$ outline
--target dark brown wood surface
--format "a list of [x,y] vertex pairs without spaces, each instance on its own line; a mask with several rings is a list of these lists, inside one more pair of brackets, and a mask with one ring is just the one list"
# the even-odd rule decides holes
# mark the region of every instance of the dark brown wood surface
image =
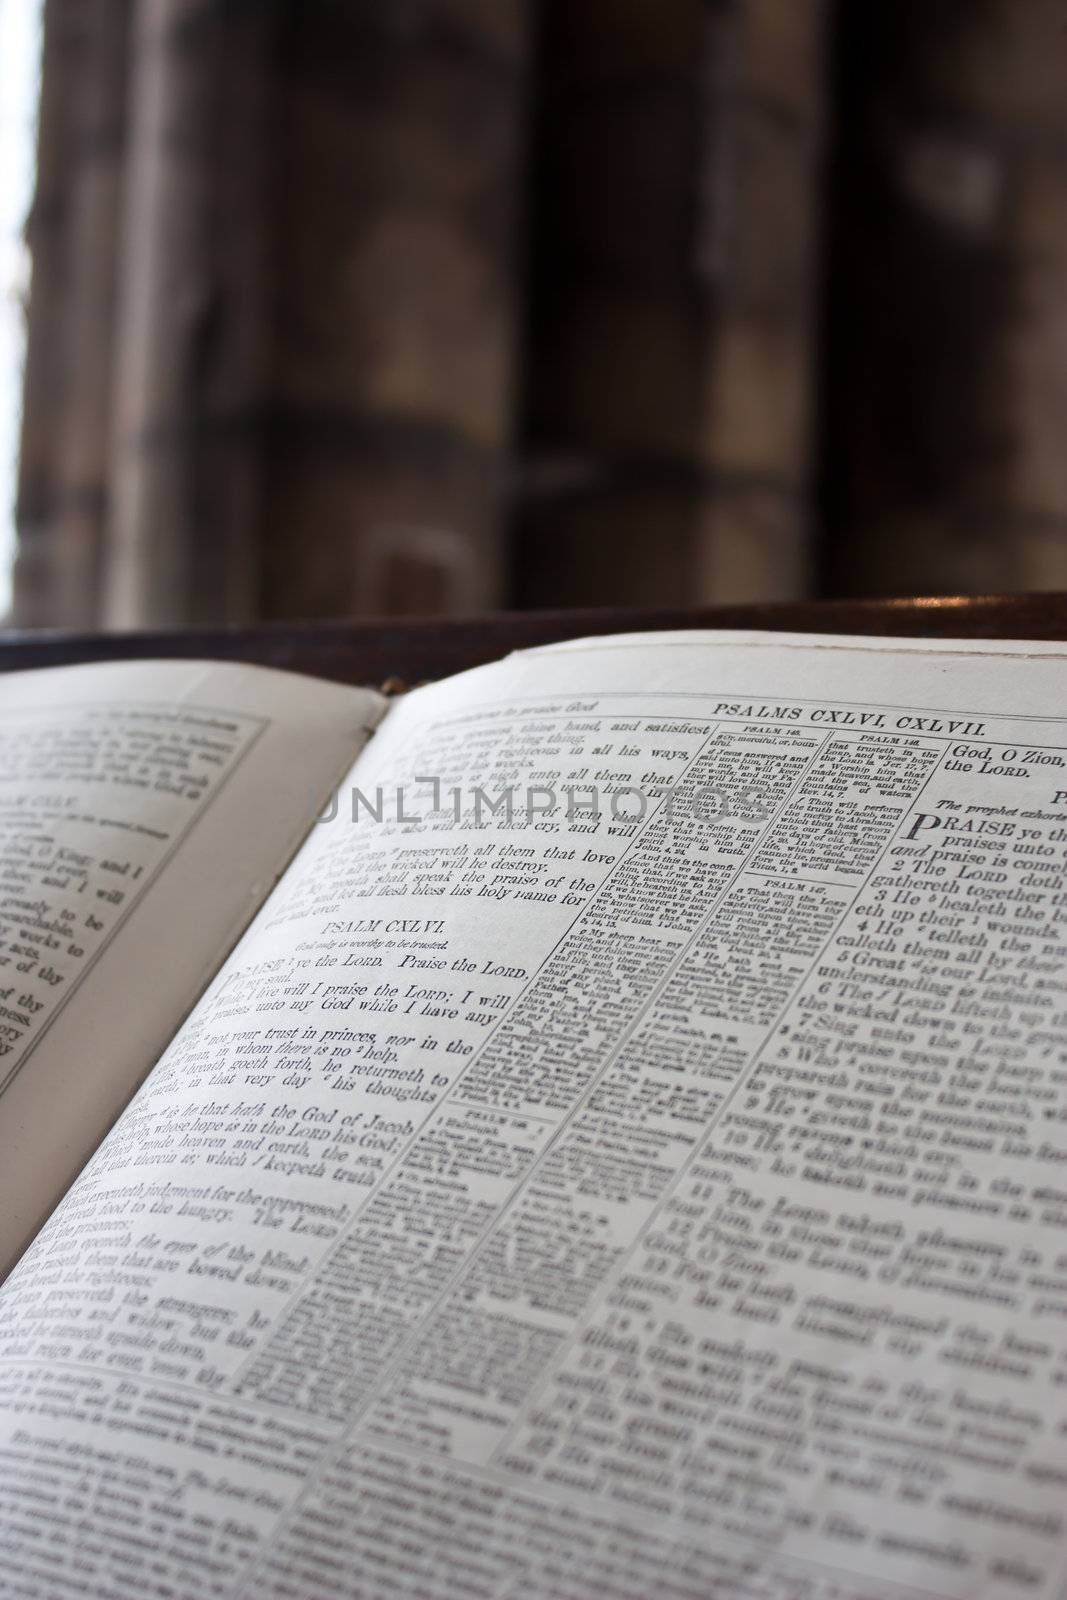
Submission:
[[1054,640],[1067,639],[1067,594],[925,598],[878,601],[825,601],[799,604],[728,606],[689,611],[609,609],[503,613],[462,620],[380,620],[279,624],[224,629],[83,634],[45,631],[0,633],[0,669],[14,670],[93,661],[156,658],[203,658],[257,663],[356,684],[377,684],[392,676],[410,683],[443,676],[495,659],[511,650],[591,634],[685,628],[751,628],[910,637],[1012,638]]

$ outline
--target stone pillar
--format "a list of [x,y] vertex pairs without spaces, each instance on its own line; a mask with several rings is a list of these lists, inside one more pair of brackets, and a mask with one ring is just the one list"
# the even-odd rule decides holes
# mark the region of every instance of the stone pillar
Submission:
[[264,607],[268,615],[470,611],[503,603],[506,592],[506,529],[512,453],[521,285],[519,274],[527,49],[527,0],[307,0],[290,8],[281,48],[272,144],[275,209],[271,251],[276,270],[265,532]]
[[44,49],[36,195],[27,230],[33,263],[17,517],[19,538],[14,583],[14,619],[19,625],[90,626],[98,620],[102,558],[107,521],[113,338],[117,260],[117,232],[125,148],[126,56],[130,7],[128,1],[79,6],[48,0],[44,16]]
[[161,626],[248,618],[256,614],[260,580],[262,417],[267,306],[264,257],[266,201],[263,154],[268,124],[271,54],[277,7],[269,0],[254,7],[232,6],[225,0],[137,0],[132,44],[129,155],[122,224],[110,515],[104,617],[109,626]]
[[814,339],[819,300],[818,244],[824,85],[824,7],[820,0],[588,0],[580,6],[546,0],[541,54],[528,419],[530,442],[518,560],[520,602],[535,606],[553,601],[674,603],[798,597],[809,585]]
[[841,6],[841,151],[831,286],[835,334],[827,392],[828,576],[837,593],[953,592],[1067,587],[1067,71],[1067,14],[1059,0],[865,0]]

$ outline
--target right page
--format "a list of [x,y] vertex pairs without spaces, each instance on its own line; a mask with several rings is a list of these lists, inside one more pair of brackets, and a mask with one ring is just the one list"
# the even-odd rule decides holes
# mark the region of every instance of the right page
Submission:
[[1059,1599],[1065,1563],[1067,1223],[1067,663],[1058,648],[715,635],[599,640],[527,654],[413,695],[392,710],[281,885],[0,1297],[0,1548],[18,1595],[495,1596],[745,1596],[757,1600]]

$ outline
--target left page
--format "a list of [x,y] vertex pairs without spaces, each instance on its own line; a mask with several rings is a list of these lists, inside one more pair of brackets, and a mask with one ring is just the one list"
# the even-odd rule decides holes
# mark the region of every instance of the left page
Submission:
[[338,777],[363,744],[386,704],[377,695],[258,668],[191,662],[142,662],[56,669],[0,678],[0,1277],[5,1273],[91,1154],[282,871]]

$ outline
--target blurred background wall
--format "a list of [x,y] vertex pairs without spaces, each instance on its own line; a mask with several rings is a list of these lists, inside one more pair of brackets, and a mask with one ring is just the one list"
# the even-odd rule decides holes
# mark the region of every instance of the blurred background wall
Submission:
[[571,604],[685,602],[1067,586],[1067,6],[1049,0],[45,0],[37,189],[27,229],[32,261],[18,501],[14,617],[21,625],[121,626]]

